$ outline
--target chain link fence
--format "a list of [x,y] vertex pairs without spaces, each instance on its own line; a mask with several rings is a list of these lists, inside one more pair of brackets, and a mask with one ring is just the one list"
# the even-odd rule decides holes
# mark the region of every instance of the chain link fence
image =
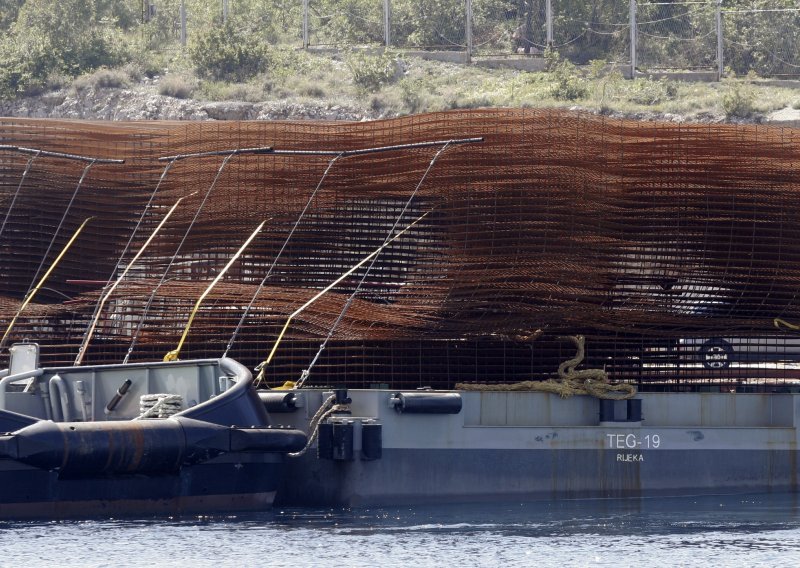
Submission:
[[763,77],[800,77],[800,6],[785,8],[786,3],[776,0],[768,3],[759,3],[762,7],[749,9],[731,9],[722,11],[722,29],[724,64],[726,71],[741,76],[752,72]]
[[637,66],[644,69],[673,69],[680,70],[715,69],[717,65],[717,35],[716,18],[717,4],[706,0],[683,2],[638,2],[637,7],[636,22],[637,44]]
[[385,2],[381,0],[371,0],[367,2],[360,0],[306,0],[307,10],[307,45],[314,46],[363,45],[383,44],[385,40],[385,25],[384,12]]
[[248,28],[274,44],[309,47],[385,46],[394,48],[464,52],[467,58],[541,56],[548,47],[577,65],[600,60],[645,72],[669,70],[689,71],[702,70],[743,75],[753,72],[763,77],[800,77],[800,5],[784,0],[757,0],[753,2],[706,0],[665,1],[647,0],[239,0],[204,1],[199,0],[150,0],[143,8],[143,18],[148,20],[147,33],[159,41],[178,38],[185,43],[192,35],[222,22]]
[[468,45],[466,18],[466,6],[464,0],[391,0],[390,27],[390,45],[394,47],[413,49],[429,49],[449,51],[465,51]]

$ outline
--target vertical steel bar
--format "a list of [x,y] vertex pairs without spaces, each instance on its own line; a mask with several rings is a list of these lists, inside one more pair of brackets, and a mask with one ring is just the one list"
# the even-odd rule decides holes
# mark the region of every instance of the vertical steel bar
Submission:
[[303,10],[302,31],[302,35],[303,49],[307,49],[309,45],[309,0],[303,0]]
[[631,67],[630,72],[630,78],[635,79],[637,63],[636,45],[637,41],[637,25],[636,20],[637,0],[630,0],[629,24],[630,28],[630,63]]
[[465,4],[466,20],[465,24],[466,44],[466,63],[470,63],[472,55],[473,49],[472,26],[472,0],[465,0]]
[[723,36],[722,21],[721,8],[722,0],[717,0],[715,15],[716,20],[717,42],[717,71],[718,75],[717,80],[720,81],[724,74],[723,42]]
[[384,11],[384,32],[385,46],[390,48],[391,42],[391,0],[384,0],[383,5]]
[[181,46],[185,47],[187,43],[187,18],[185,4],[185,0],[181,0],[180,9],[180,40]]

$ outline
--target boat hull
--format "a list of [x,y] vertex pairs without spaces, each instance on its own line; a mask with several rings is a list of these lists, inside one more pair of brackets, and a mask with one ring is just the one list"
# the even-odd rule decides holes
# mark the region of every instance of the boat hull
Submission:
[[224,455],[205,463],[184,467],[174,473],[78,477],[68,478],[60,477],[57,472],[38,469],[10,460],[0,460],[0,519],[71,518],[104,516],[155,516],[265,510],[271,506],[284,472],[284,456],[278,454],[235,453]]
[[[767,450],[757,451],[718,450],[700,453],[686,450],[660,452],[657,456],[648,451],[637,454],[583,450],[440,450],[403,449],[385,451],[381,460],[343,464],[318,459],[312,456],[292,465],[286,476],[291,482],[281,488],[277,503],[283,506],[398,506],[411,504],[525,501],[571,499],[643,498],[708,494],[744,494],[797,491],[798,454],[794,451]],[[644,462],[625,462],[639,455],[643,456]]]
[[[621,498],[774,492],[797,492],[800,481],[800,396],[795,394],[643,393],[628,412],[625,401],[609,403],[613,410],[587,395],[563,399],[549,393],[511,392],[461,392],[463,407],[431,406],[436,412],[403,413],[392,404],[397,392],[350,390],[350,413],[334,414],[326,421],[335,427],[320,430],[318,447],[301,458],[289,458],[286,482],[275,499],[279,505],[393,506],[417,503]],[[300,422],[313,414],[330,393],[306,393],[297,410],[277,417],[302,429]],[[366,425],[373,429],[380,425],[380,436],[366,437]]]

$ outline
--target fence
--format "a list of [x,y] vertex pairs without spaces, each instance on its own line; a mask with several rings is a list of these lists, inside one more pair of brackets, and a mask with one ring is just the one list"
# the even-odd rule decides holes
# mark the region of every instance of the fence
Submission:
[[247,25],[263,32],[270,41],[302,47],[388,46],[403,49],[462,51],[468,60],[484,57],[539,56],[549,47],[578,65],[597,59],[642,72],[668,70],[708,70],[723,74],[800,77],[800,6],[780,0],[689,0],[676,2],[641,0],[306,0],[221,0],[219,5],[190,0],[162,0],[166,10],[177,15],[172,26],[182,43],[211,23],[233,19],[234,25]]

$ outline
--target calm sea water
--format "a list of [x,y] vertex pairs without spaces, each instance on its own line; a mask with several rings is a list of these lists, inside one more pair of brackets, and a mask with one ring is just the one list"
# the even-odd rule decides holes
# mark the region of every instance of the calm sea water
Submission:
[[356,567],[423,566],[616,566],[800,566],[800,498],[796,495],[684,498],[636,501],[583,501],[548,503],[364,509],[279,509],[263,514],[199,518],[0,523],[0,566],[148,566],[243,566],[352,566]]

